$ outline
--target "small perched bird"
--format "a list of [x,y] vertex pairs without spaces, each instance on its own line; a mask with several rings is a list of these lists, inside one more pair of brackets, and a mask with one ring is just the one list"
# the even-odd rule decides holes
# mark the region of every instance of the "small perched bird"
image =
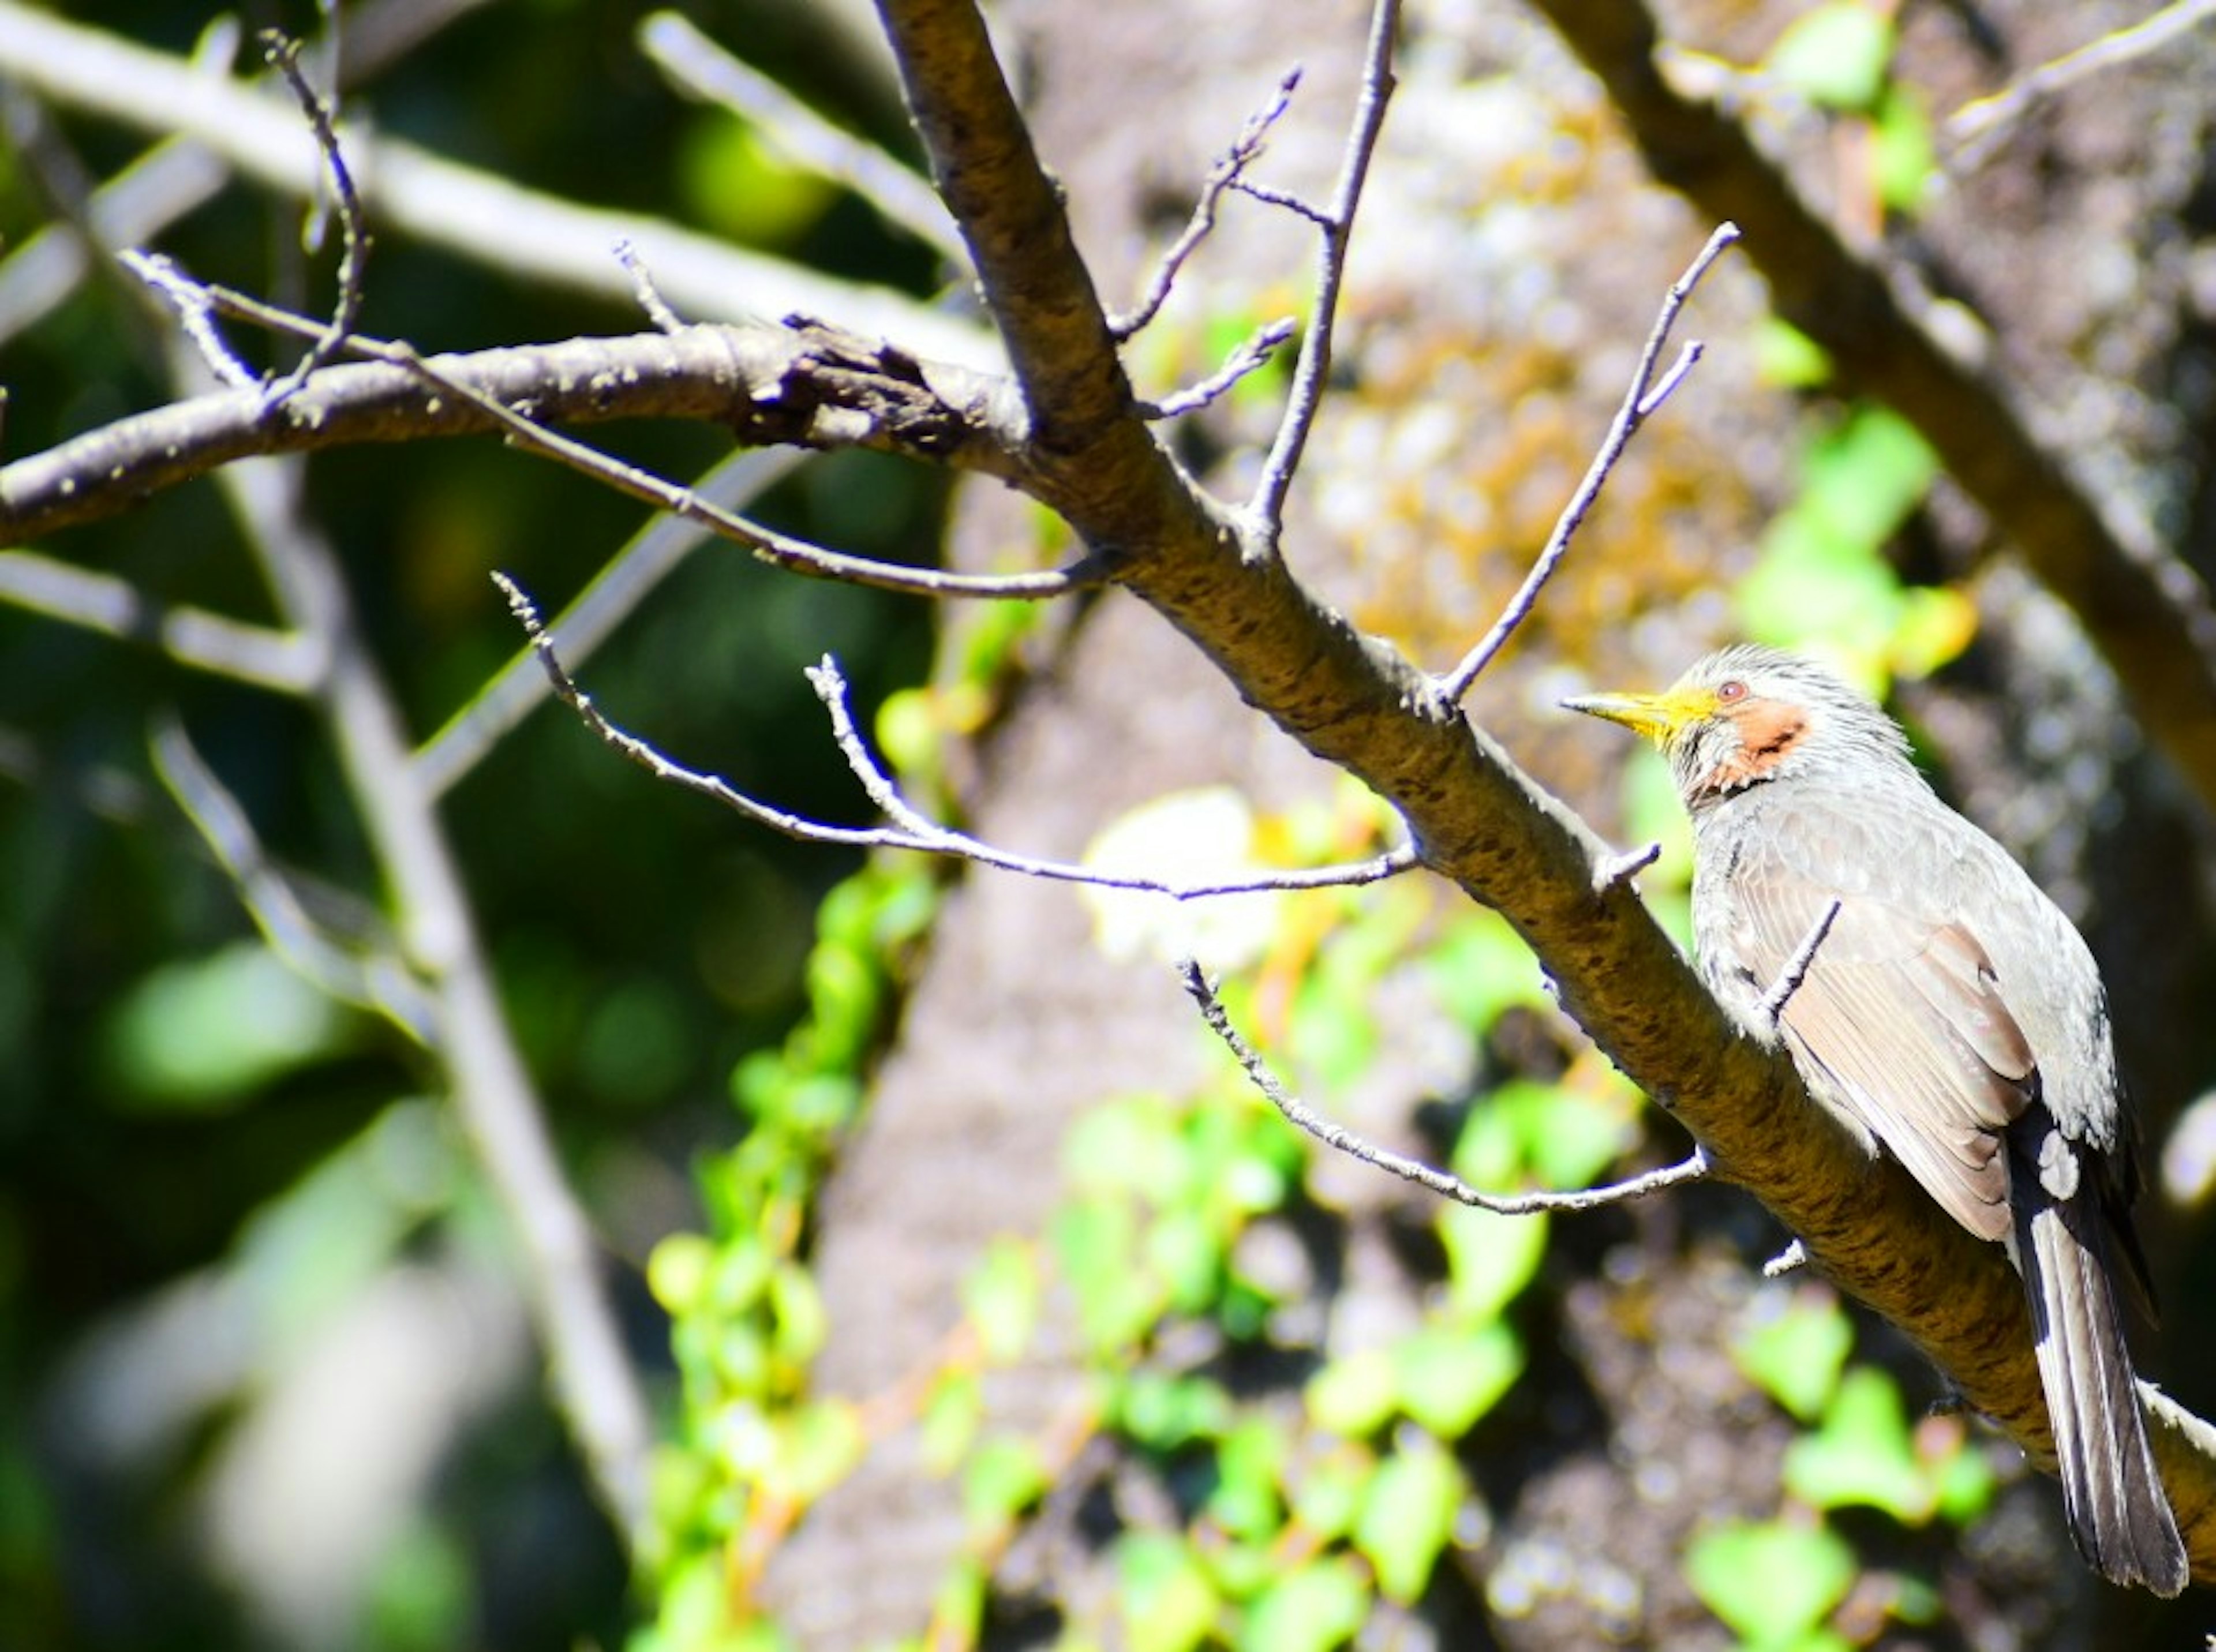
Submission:
[[1877,1140],[1955,1220],[1982,1238],[2003,1243],[2025,1284],[2071,1531],[2089,1562],[2111,1581],[2175,1596],[2188,1581],[2188,1558],[2151,1451],[2111,1272],[2113,1262],[2145,1273],[2127,1213],[2138,1189],[2133,1137],[2115,1066],[2105,994],[2093,957],[2071,923],[2002,848],[1941,801],[1911,760],[1905,735],[1871,701],[1811,660],[1744,645],[1703,658],[1665,693],[1595,695],[1565,704],[1630,728],[1657,744],[1694,825],[1693,921],[1699,965],[1712,991],[1741,1024],[1783,1041],[1813,1096]]

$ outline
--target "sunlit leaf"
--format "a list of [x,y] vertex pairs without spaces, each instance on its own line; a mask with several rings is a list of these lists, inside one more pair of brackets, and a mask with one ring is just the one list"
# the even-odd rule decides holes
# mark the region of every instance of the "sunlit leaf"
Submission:
[[1893,30],[1887,15],[1859,0],[1836,0],[1803,13],[1782,34],[1764,64],[1770,74],[1818,103],[1849,111],[1866,112],[1874,107],[1884,87],[1893,45]]
[[1379,1429],[1395,1412],[1400,1388],[1393,1361],[1384,1350],[1370,1347],[1329,1360],[1308,1382],[1303,1393],[1308,1415],[1319,1428],[1351,1438],[1359,1438]]
[[1207,1639],[1220,1612],[1220,1599],[1209,1570],[1180,1534],[1141,1531],[1127,1533],[1115,1546],[1118,1604],[1131,1652],[1189,1652]]
[[1495,1318],[1468,1327],[1429,1326],[1400,1341],[1391,1351],[1399,1408],[1437,1436],[1449,1440],[1461,1438],[1506,1394],[1525,1367],[1524,1346],[1511,1328]]
[[1405,1605],[1413,1602],[1422,1592],[1454,1529],[1457,1511],[1466,1489],[1462,1475],[1447,1453],[1415,1435],[1386,1459],[1370,1484],[1352,1536],[1353,1546],[1372,1563],[1381,1591],[1389,1599]]
[[1787,1306],[1748,1323],[1733,1340],[1731,1351],[1741,1372],[1801,1422],[1813,1422],[1831,1400],[1853,1344],[1854,1330],[1845,1312],[1835,1299],[1797,1294]]
[[1243,1624],[1235,1644],[1244,1652],[1321,1652],[1341,1644],[1358,1630],[1367,1617],[1366,1589],[1353,1564],[1336,1557],[1307,1562],[1282,1575],[1259,1596]]
[[110,1013],[103,1046],[116,1099],[151,1109],[204,1111],[236,1107],[287,1074],[342,1053],[353,1042],[360,1020],[305,980],[265,945],[246,942],[199,958],[163,965],[128,990]]
[[1883,1510],[1905,1524],[1920,1525],[1930,1518],[1936,1501],[1935,1477],[1917,1459],[1898,1387],[1889,1375],[1874,1367],[1861,1366],[1848,1373],[1817,1432],[1792,1442],[1784,1459],[1783,1480],[1792,1494],[1818,1509],[1860,1504]]
[[1825,1527],[1735,1522],[1712,1527],[1696,1537],[1686,1555],[1685,1575],[1696,1594],[1751,1649],[1798,1649],[1844,1599],[1856,1575],[1856,1557],[1845,1541]]

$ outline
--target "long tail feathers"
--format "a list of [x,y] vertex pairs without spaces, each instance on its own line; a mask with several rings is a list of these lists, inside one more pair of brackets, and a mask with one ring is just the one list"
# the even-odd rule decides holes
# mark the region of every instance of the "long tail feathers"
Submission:
[[2034,1318],[2037,1357],[2059,1464],[2065,1511],[2074,1539],[2089,1563],[2111,1581],[2170,1597],[2181,1594],[2189,1577],[2186,1552],[2155,1464],[2108,1263],[2102,1219],[2090,1186],[2062,1201],[2043,1197],[2034,1176],[2016,1176],[2018,1255]]

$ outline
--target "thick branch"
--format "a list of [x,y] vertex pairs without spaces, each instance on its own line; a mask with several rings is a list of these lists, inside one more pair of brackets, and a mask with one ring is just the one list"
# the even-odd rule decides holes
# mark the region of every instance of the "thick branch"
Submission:
[[[547,424],[586,423],[645,417],[707,420],[729,424],[742,444],[867,447],[924,457],[1008,478],[1019,470],[1014,416],[1000,382],[957,367],[926,363],[827,328],[736,324],[433,357],[437,370]],[[327,368],[274,409],[258,388],[207,395],[132,416],[0,469],[0,544],[17,544],[74,524],[101,518],[239,458],[499,430],[490,413],[446,393],[403,366],[372,363]]]
[[2107,509],[2060,445],[2041,441],[2026,413],[1996,376],[1949,352],[1881,270],[1856,257],[1754,144],[1743,127],[1716,107],[1678,95],[1656,69],[1656,25],[1642,0],[1540,0],[1540,8],[1606,87],[1656,176],[1696,203],[1704,214],[1739,223],[1748,251],[1770,282],[1776,310],[1824,347],[1850,383],[1883,400],[1914,423],[1954,476],[2019,550],[2041,579],[2072,607],[2132,695],[2136,715],[2206,801],[2216,804],[2216,610],[2189,570],[2159,549],[2145,525]]
[[1040,164],[1026,124],[1000,71],[982,16],[970,0],[881,0],[880,10],[902,71],[910,109],[933,160],[934,181],[960,225],[1034,420],[1037,438],[1050,451],[1074,451],[1089,446],[1104,427],[1129,427],[1132,393],[1089,273],[1076,248],[1059,189]]

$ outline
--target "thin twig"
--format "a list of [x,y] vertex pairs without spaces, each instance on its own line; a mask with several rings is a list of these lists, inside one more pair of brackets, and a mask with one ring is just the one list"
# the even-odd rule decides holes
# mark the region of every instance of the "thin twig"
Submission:
[[1593,885],[1597,892],[1604,892],[1628,882],[1640,872],[1653,865],[1661,857],[1662,844],[1655,840],[1637,850],[1626,851],[1603,863],[1597,868]]
[[[581,666],[687,556],[711,535],[699,523],[658,513],[612,557],[549,629],[568,660]],[[417,753],[413,765],[420,783],[434,795],[442,795],[470,771],[550,693],[546,677],[527,643]],[[796,449],[750,449],[730,455],[692,485],[692,491],[711,504],[736,510],[797,468],[808,456]]]
[[442,372],[409,345],[385,345],[379,358],[408,368],[429,382],[465,398],[499,421],[522,445],[648,504],[700,524],[748,549],[757,558],[788,570],[850,584],[942,599],[1037,600],[1068,594],[1100,577],[1083,563],[1046,572],[1006,575],[973,575],[902,566],[838,552],[785,535],[707,502],[692,491],[550,428],[518,412],[485,391]]
[[2036,103],[2096,73],[2122,64],[2160,48],[2216,14],[2216,0],[2178,0],[2131,26],[2104,34],[2083,46],[2033,68],[1997,92],[1964,105],[1944,120],[1942,131],[1958,147],[1952,161],[1965,168],[1976,168],[1997,149],[2010,126]]
[[773,81],[727,52],[680,14],[662,10],[643,20],[637,35],[642,49],[674,85],[691,96],[722,105],[747,121],[766,141],[797,163],[855,193],[889,224],[915,236],[959,268],[968,267],[969,251],[945,206],[924,180],[888,152],[827,121]]
[[157,775],[231,881],[238,898],[268,945],[295,973],[334,999],[366,1009],[391,1021],[420,1047],[435,1049],[439,1038],[435,1008],[429,992],[389,947],[360,955],[337,943],[311,918],[297,892],[265,850],[246,812],[202,758],[179,718],[173,713],[156,719],[149,743]]
[[182,329],[216,378],[234,389],[252,389],[262,382],[259,377],[241,360],[224,337],[214,317],[219,307],[214,291],[206,286],[182,274],[166,255],[147,254],[132,249],[120,254],[120,262],[169,301],[177,311]]
[[[894,564],[829,550],[762,526],[711,503],[692,491],[533,421],[479,387],[444,371],[407,343],[354,334],[342,341],[348,353],[402,369],[477,408],[523,445],[648,504],[705,526],[777,567],[843,582],[940,599],[1036,600],[1058,597],[1099,582],[1101,576],[1087,560],[1041,572],[1004,575],[964,574]],[[194,304],[280,330],[317,329],[318,324],[231,288],[183,277],[166,258],[126,254],[132,267],[171,295],[189,321]]]
[[1140,402],[1137,408],[1142,416],[1154,421],[1180,416],[1209,405],[1248,376],[1267,364],[1277,348],[1295,332],[1297,324],[1292,318],[1283,318],[1265,326],[1237,347],[1221,369],[1205,379],[1158,402]]
[[1179,966],[1180,978],[1210,1028],[1225,1043],[1251,1081],[1291,1124],[1333,1148],[1459,1203],[1504,1215],[1585,1211],[1612,1206],[1708,1176],[1710,1164],[1698,1145],[1686,1160],[1618,1183],[1589,1189],[1537,1192],[1511,1195],[1481,1192],[1450,1173],[1375,1145],[1315,1113],[1285,1088],[1232,1023],[1214,987],[1195,961],[1185,960]]
[[336,132],[330,106],[310,83],[299,65],[300,46],[298,41],[273,28],[262,34],[266,61],[279,72],[294,95],[310,126],[331,181],[341,224],[342,250],[333,313],[327,325],[291,372],[268,386],[266,406],[274,408],[295,394],[314,372],[335,359],[354,329],[364,298],[363,267],[370,245],[362,206]]
[[1709,268],[1740,234],[1736,226],[1726,222],[1714,231],[1698,255],[1667,292],[1620,407],[1582,482],[1563,511],[1544,549],[1507,606],[1485,636],[1438,685],[1448,703],[1457,703],[1533,610],[1541,593],[1634,434],[1697,362],[1702,347],[1690,342],[1659,384],[1655,379],[1656,365],[1683,307]]
[[305,514],[302,463],[227,467],[220,481],[238,512],[287,623],[317,637],[333,661],[318,695],[340,765],[391,903],[398,946],[428,998],[437,1053],[454,1114],[514,1236],[519,1278],[548,1360],[550,1395],[627,1553],[648,1541],[651,1427],[638,1373],[631,1361],[603,1274],[603,1252],[552,1143],[543,1104],[514,1040],[453,855],[428,794],[410,782],[410,749],[390,687],[362,640],[335,550]]
[[[1246,511],[1266,540],[1274,545],[1282,527],[1284,502],[1319,411],[1328,378],[1351,233],[1363,187],[1379,138],[1394,83],[1392,58],[1400,0],[1375,0],[1363,60],[1359,98],[1330,205],[1317,220],[1321,230],[1314,303],[1286,408]],[[1288,199],[1277,203],[1297,212],[1304,209]],[[1272,198],[1242,183],[1258,200]]]
[[312,688],[323,667],[320,652],[310,640],[298,634],[254,625],[188,605],[167,605],[119,576],[77,566],[34,552],[0,550],[0,600],[117,639],[149,643],[176,663],[250,685],[290,695],[300,695]]
[[842,672],[828,655],[805,673],[828,715],[836,744],[871,801],[894,823],[889,826],[845,828],[792,814],[742,794],[720,777],[680,765],[649,744],[610,722],[569,675],[529,597],[507,574],[491,575],[529,639],[557,697],[571,709],[597,738],[656,777],[721,803],[754,822],[797,840],[849,847],[886,849],[940,855],[1041,880],[1164,895],[1182,901],[1229,895],[1347,887],[1378,882],[1410,869],[1418,863],[1413,845],[1404,844],[1364,862],[1198,883],[1179,883],[1013,854],[932,821],[913,808],[869,752],[853,720]]
[[1158,262],[1144,293],[1131,310],[1110,317],[1110,333],[1119,343],[1132,338],[1154,319],[1167,299],[1181,268],[1212,230],[1223,193],[1242,181],[1245,170],[1265,151],[1267,134],[1285,113],[1302,78],[1302,70],[1296,64],[1283,77],[1269,101],[1248,119],[1233,145],[1211,168],[1187,224]]
[[1766,1025],[1775,1030],[1791,999],[1804,984],[1816,956],[1842,910],[1842,900],[1833,897],[1785,965],[1783,971],[1757,1006]]
[[686,324],[664,298],[642,256],[629,238],[619,240],[612,248],[613,255],[631,278],[634,292],[641,309],[657,329],[666,334],[678,333]]

